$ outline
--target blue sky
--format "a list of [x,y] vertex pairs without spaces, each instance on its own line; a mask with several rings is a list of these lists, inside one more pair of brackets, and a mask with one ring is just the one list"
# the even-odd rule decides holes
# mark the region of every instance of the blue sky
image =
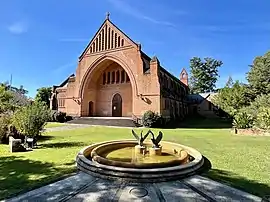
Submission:
[[177,77],[183,67],[189,68],[189,59],[194,56],[203,57],[212,57],[222,60],[224,64],[220,69],[220,78],[217,86],[223,86],[230,74],[234,78],[245,82],[245,75],[255,56],[261,55],[270,49],[270,0],[229,0],[225,1],[205,0],[182,1],[178,0],[100,0],[57,0],[48,0],[44,1],[38,0],[11,0],[0,2],[0,82],[9,80],[11,73],[13,77],[13,85],[24,85],[29,92],[29,96],[34,96],[38,87],[49,86],[60,84],[65,78],[76,70],[78,57],[103,22],[107,11],[111,13],[110,19],[114,23],[135,41],[141,43],[143,51],[150,56],[157,55],[163,66]]

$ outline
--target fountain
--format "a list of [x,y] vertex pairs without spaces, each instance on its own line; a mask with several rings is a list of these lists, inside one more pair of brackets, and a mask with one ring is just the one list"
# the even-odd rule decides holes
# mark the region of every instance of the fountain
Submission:
[[[150,129],[144,136],[142,131],[140,136],[132,129],[132,133],[136,140],[118,140],[102,142],[91,145],[81,150],[77,156],[77,167],[78,169],[87,173],[101,178],[112,179],[123,179],[132,181],[147,182],[156,182],[161,181],[174,180],[177,178],[182,178],[196,173],[204,163],[202,155],[196,150],[190,147],[183,145],[170,142],[162,141],[163,134],[160,130],[156,138],[153,132]],[[152,135],[151,142],[147,140],[148,135]]]

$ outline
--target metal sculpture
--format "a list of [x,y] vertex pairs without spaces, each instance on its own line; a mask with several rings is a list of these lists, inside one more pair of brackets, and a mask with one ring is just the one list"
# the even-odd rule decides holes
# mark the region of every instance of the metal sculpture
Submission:
[[138,137],[140,136],[136,134],[134,130],[132,130],[132,133],[134,137],[135,137],[138,142],[138,145],[143,146],[143,143],[149,134],[150,133],[150,129],[146,134],[146,135],[143,136],[143,131],[141,131],[141,137]]
[[163,136],[163,134],[160,130],[159,133],[159,134],[156,139],[152,131],[149,130],[149,131],[152,135],[152,139],[151,140],[153,144],[154,149],[155,148],[159,148],[160,146],[160,144],[159,144]]

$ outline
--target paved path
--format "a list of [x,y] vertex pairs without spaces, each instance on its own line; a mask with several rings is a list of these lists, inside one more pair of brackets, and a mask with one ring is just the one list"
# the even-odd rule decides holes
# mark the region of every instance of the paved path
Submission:
[[71,130],[81,128],[91,127],[90,125],[80,124],[65,124],[60,126],[49,128],[45,128],[45,132],[60,131],[67,130]]
[[169,182],[140,184],[136,183],[127,183],[120,181],[110,181],[93,177],[80,171],[79,173],[75,175],[49,185],[40,188],[6,201],[9,202],[18,202],[22,201],[27,202],[37,201],[41,202],[45,201],[74,202],[72,201],[79,202],[85,201],[94,202],[110,202],[108,201],[117,202],[128,202],[132,201],[141,202],[163,202],[167,201],[172,202],[196,202],[222,202],[224,201],[237,202],[241,201],[246,202],[261,202],[261,198],[238,190],[201,176],[197,175],[181,180]]
[[[67,130],[71,130],[80,128],[95,127],[102,127],[119,128],[128,128],[130,129],[135,128],[135,127],[131,127],[117,126],[112,126],[98,125],[94,125],[78,124],[66,124],[64,125],[50,128],[46,128],[45,131],[45,132],[62,131]],[[142,127],[136,127],[137,128],[144,128]]]

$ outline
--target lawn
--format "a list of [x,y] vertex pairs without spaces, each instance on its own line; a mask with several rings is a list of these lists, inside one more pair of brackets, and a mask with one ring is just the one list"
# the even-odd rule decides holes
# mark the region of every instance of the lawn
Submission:
[[52,122],[48,122],[47,124],[46,122],[45,128],[52,128],[62,126],[66,125],[64,124],[66,123]]
[[[81,148],[95,142],[108,140],[112,140],[132,138],[131,129],[100,127],[91,127],[72,130],[51,132],[43,135],[43,139],[39,143],[39,147],[32,152],[18,153],[11,154],[7,145],[0,145],[0,199],[10,196],[19,192],[29,190],[50,182],[75,171],[75,159],[76,155]],[[221,182],[223,182],[259,196],[263,196],[270,193],[270,152],[269,148],[270,142],[270,137],[262,137],[242,136],[232,135],[229,129],[206,129],[184,128],[182,129],[165,129],[163,130],[165,140],[181,143],[198,149],[212,164],[212,169],[204,175]]]

